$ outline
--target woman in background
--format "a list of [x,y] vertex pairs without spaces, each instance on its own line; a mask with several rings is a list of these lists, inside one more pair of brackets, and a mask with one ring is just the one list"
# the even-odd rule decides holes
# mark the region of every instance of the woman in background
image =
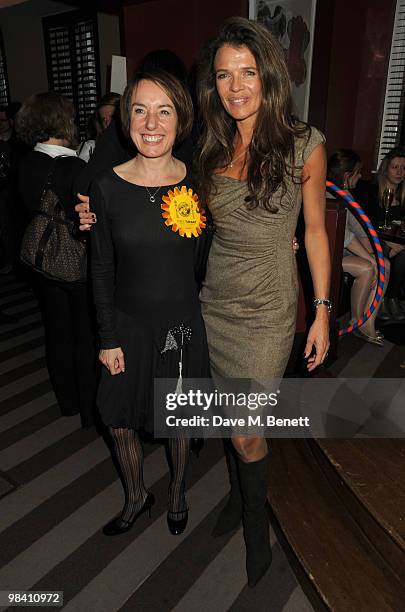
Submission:
[[80,146],[77,153],[80,158],[87,162],[88,162],[95,149],[96,143],[100,135],[109,127],[119,111],[120,95],[114,92],[110,92],[103,96],[97,105],[96,108],[88,120],[86,134],[86,139]]
[[[394,148],[387,153],[381,162],[377,172],[376,183],[372,185],[362,182],[353,192],[354,196],[364,208],[376,227],[384,220],[384,211],[382,205],[384,191],[388,188],[394,189],[394,196],[388,216],[389,221],[399,224],[405,213],[405,148]],[[391,266],[390,279],[383,302],[378,315],[383,322],[396,322],[405,320],[405,246],[388,241],[384,241],[385,253],[389,259]]]
[[[384,190],[390,187],[394,189],[394,198],[390,208],[389,219],[399,223],[405,216],[405,149],[399,148],[395,148],[388,152],[380,164],[377,175],[380,207],[383,198]],[[405,246],[388,241],[385,242],[388,248],[388,256],[391,262],[391,279],[387,289],[386,296],[384,300],[384,313],[386,317],[396,320],[405,320]]]
[[[343,270],[354,277],[350,298],[351,308],[351,323],[359,320],[369,307],[374,297],[377,280],[377,266],[373,250],[365,232],[360,224],[349,210],[347,212],[344,245],[345,249],[342,264]],[[355,188],[361,176],[361,159],[354,151],[347,149],[340,149],[331,156],[328,161],[327,175],[329,180],[349,191]],[[368,342],[380,346],[384,345],[383,335],[374,327],[381,301],[371,316],[357,331],[353,332],[356,336]],[[385,258],[386,278],[383,293],[384,295],[390,275],[390,265],[389,260]]]
[[[83,426],[88,427],[94,424],[95,395],[97,384],[97,364],[95,352],[92,316],[90,312],[89,289],[87,282],[59,282],[46,278],[37,272],[33,272],[33,280],[38,293],[45,331],[47,365],[51,381],[62,416],[68,416],[80,413]],[[68,219],[76,222],[77,218],[74,209],[75,195],[81,187],[79,178],[85,163],[77,157],[75,149],[76,142],[75,111],[71,101],[56,93],[48,92],[34,95],[25,102],[16,117],[16,127],[19,137],[34,149],[22,159],[19,169],[18,185],[24,203],[31,219],[39,210],[42,193],[51,171],[51,187],[59,198]]]

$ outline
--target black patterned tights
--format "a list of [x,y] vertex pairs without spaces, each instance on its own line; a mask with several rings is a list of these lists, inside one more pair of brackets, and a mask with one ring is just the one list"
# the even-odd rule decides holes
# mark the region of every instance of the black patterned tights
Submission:
[[[146,500],[147,492],[143,478],[143,449],[137,433],[133,429],[121,428],[110,428],[114,444],[116,456],[121,470],[125,493],[125,504],[120,518],[124,521],[130,522],[140,510]],[[190,440],[182,438],[168,439],[168,457],[171,474],[171,478],[168,495],[168,509],[177,519],[181,519],[187,508],[185,496],[185,475],[188,462],[190,447]]]

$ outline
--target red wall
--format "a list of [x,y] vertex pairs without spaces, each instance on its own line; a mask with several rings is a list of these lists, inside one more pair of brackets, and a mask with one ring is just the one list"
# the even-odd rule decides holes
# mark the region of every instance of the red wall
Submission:
[[[377,155],[378,153],[375,130],[379,133],[381,125],[386,82],[395,12],[395,2],[391,0],[369,0],[366,14],[365,33],[362,51],[362,59],[360,72],[353,140],[353,147],[364,159],[365,170],[369,169],[376,169]],[[369,151],[374,151],[374,156],[369,155]]]
[[311,88],[310,121],[325,131],[329,154],[339,148],[352,148],[358,152],[363,160],[364,174],[366,178],[375,167],[381,118],[395,9],[395,0],[318,0],[318,5]]
[[[375,168],[380,125],[396,0],[318,0],[314,44],[309,115],[309,122],[326,132],[328,153],[342,147],[355,149],[362,156],[364,167],[364,175],[369,176],[370,170]],[[248,0],[134,0],[133,4],[129,3],[123,8],[122,25],[125,52],[127,57],[129,75],[147,52],[160,48],[168,48],[178,54],[189,68],[198,59],[201,48],[208,39],[216,34],[225,19],[233,15],[248,16]]]
[[248,0],[184,0],[154,0],[123,7],[123,20],[125,43],[125,48],[128,64],[128,74],[130,74],[145,54],[153,50],[167,48],[175,52],[190,68],[197,59],[204,43],[218,32],[221,25],[226,18],[235,15],[248,16]]

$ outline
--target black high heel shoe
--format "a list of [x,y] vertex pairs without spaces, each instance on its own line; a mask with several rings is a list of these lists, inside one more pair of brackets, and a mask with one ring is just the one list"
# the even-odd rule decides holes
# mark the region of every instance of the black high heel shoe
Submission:
[[132,520],[128,521],[123,520],[121,517],[117,517],[112,520],[104,526],[102,530],[105,536],[110,536],[119,535],[123,533],[128,532],[132,527],[136,520],[144,513],[148,512],[150,519],[151,517],[151,509],[155,502],[155,498],[152,492],[149,491],[143,505],[140,509],[135,515]]
[[[179,535],[183,533],[187,525],[188,521],[188,508],[187,510],[176,512],[167,511],[167,521],[169,530],[172,535]],[[175,518],[175,517],[181,515],[185,515],[179,519]]]

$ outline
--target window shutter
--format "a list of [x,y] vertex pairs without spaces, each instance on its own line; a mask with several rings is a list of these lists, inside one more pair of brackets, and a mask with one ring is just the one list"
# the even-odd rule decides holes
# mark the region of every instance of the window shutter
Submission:
[[99,92],[98,89],[98,71],[96,61],[96,46],[95,24],[94,20],[83,20],[74,25],[75,60],[77,71],[77,95],[76,104],[78,112],[79,126],[80,133],[84,135],[86,131],[87,120],[89,116],[94,110],[96,106]]
[[74,97],[72,67],[72,55],[71,42],[68,27],[59,26],[54,27],[50,27],[48,31],[48,45],[49,53],[47,58],[48,64],[48,77],[50,90],[55,91],[69,98],[73,101]]
[[377,168],[381,161],[389,150],[403,143],[404,117],[405,89],[405,0],[397,0],[389,64],[384,105],[379,147]]
[[49,88],[73,100],[77,113],[80,138],[85,139],[87,121],[89,116],[95,109],[100,92],[99,81],[99,67],[97,28],[97,16],[84,15],[81,11],[71,11],[43,19],[44,35],[47,60]]

